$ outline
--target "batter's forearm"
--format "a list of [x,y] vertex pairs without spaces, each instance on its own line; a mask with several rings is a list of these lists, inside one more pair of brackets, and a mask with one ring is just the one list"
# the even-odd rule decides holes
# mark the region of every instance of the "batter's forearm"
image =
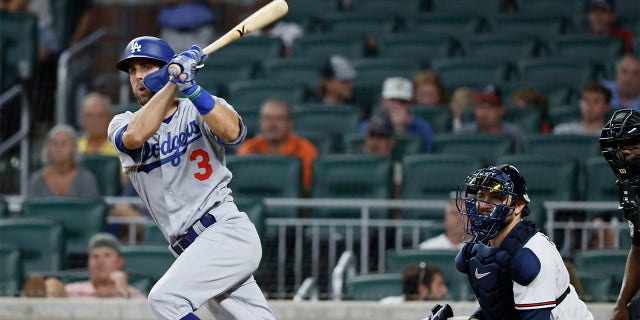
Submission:
[[176,95],[178,90],[175,84],[169,82],[159,91],[139,110],[135,113],[123,135],[122,141],[125,147],[130,150],[135,150],[140,148],[159,128],[162,122],[165,118],[170,108],[176,104]]
[[620,293],[617,300],[616,305],[625,307],[629,303],[633,296],[637,293],[640,288],[640,247],[636,246],[631,246],[631,247],[626,264],[624,277]]
[[213,133],[217,135],[221,139],[226,142],[231,142],[237,140],[241,133],[240,120],[236,113],[230,109],[222,105],[216,101],[216,104],[212,111],[202,117],[211,129]]

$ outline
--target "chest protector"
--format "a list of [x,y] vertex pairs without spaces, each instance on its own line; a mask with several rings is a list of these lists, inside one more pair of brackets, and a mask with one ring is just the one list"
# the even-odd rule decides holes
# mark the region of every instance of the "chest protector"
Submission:
[[510,269],[513,256],[537,231],[533,222],[527,221],[520,221],[498,247],[490,247],[482,243],[467,243],[460,252],[462,256],[458,255],[456,263],[459,271],[466,273],[477,298],[481,308],[488,319],[497,320],[507,320],[520,319],[514,305],[513,279]]

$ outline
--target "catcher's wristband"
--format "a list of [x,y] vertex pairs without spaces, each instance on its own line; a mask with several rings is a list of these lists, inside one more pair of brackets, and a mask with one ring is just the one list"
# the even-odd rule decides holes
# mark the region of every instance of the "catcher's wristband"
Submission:
[[187,96],[187,97],[194,105],[198,111],[201,115],[205,115],[212,111],[216,103],[214,97],[199,85],[196,85],[182,92]]

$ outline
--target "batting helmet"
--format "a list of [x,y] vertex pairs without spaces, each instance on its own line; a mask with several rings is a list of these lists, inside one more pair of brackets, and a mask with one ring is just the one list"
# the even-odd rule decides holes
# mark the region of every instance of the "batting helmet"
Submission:
[[[458,208],[460,212],[464,212],[468,217],[465,227],[465,233],[473,236],[472,241],[477,241],[484,242],[495,237],[498,232],[502,229],[505,219],[513,213],[513,209],[519,200],[524,201],[527,205],[530,202],[525,179],[514,166],[506,164],[498,166],[485,168],[477,170],[467,177],[464,183],[459,185],[456,197],[463,201],[457,201]],[[504,197],[501,203],[495,203],[491,202],[486,199],[478,199],[477,195],[480,190],[490,194],[497,194]],[[479,211],[479,202],[486,203],[494,205],[491,214],[483,214]],[[529,209],[526,204],[522,212],[523,217],[529,215]],[[511,202],[508,202],[508,196],[511,196]],[[464,208],[459,207],[464,203]]]
[[133,58],[148,58],[159,62],[163,65],[167,64],[172,59],[175,54],[173,50],[168,43],[161,39],[149,36],[143,36],[131,40],[123,51],[122,57],[116,65],[117,68],[125,72],[128,72],[128,61]]
[[640,144],[640,112],[630,109],[622,109],[614,112],[611,118],[602,129],[599,141],[602,154],[607,161],[618,178],[623,179],[640,176],[640,157],[634,157],[626,160],[622,150]]

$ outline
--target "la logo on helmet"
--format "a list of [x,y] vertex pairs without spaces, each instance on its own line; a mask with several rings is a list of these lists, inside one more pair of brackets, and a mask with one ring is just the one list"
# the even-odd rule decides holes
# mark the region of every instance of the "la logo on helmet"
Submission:
[[141,46],[137,41],[135,42],[134,42],[131,48],[131,53],[140,52],[141,50]]

